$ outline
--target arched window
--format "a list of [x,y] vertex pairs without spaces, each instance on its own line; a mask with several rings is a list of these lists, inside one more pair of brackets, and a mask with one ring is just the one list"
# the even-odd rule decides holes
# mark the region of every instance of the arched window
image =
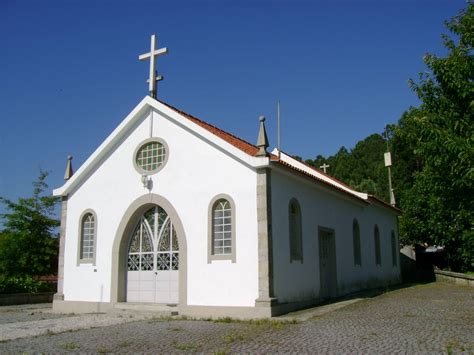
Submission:
[[295,261],[303,261],[302,238],[301,210],[298,201],[295,199],[291,199],[289,205],[289,229],[290,251],[290,262]]
[[392,229],[391,234],[391,238],[392,256],[392,264],[393,266],[397,266],[397,254],[399,251],[397,247],[395,232]]
[[353,232],[353,243],[354,261],[354,265],[358,265],[361,266],[361,253],[360,234],[360,230],[358,222],[356,219],[354,219],[352,228]]
[[95,251],[96,239],[97,221],[95,213],[91,210],[86,210],[82,215],[80,222],[80,236],[78,252],[79,252],[79,263],[93,263],[95,266]]
[[377,225],[375,225],[374,230],[374,241],[375,255],[375,259],[376,265],[381,265],[381,253],[380,240],[380,236],[379,229]]
[[218,195],[211,201],[209,215],[209,236],[208,263],[212,260],[231,260],[235,263],[235,210],[233,201],[228,195]]

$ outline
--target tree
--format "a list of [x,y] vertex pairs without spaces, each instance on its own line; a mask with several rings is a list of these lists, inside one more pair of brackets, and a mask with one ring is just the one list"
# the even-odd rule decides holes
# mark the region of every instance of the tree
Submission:
[[405,213],[401,221],[400,229],[402,240],[406,243],[417,243],[426,242],[433,245],[441,245],[445,247],[451,269],[460,271],[474,269],[474,151],[473,147],[474,133],[474,57],[473,53],[474,35],[474,5],[470,2],[466,8],[445,25],[454,35],[454,39],[446,35],[441,36],[448,53],[445,58],[428,53],[423,60],[430,71],[420,75],[418,83],[410,80],[410,86],[423,103],[416,112],[406,117],[405,130],[400,136],[415,146],[413,153],[423,167],[413,175],[413,186],[405,196],[404,207]]
[[414,177],[417,172],[421,171],[422,165],[422,159],[414,153],[418,144],[416,135],[410,122],[415,117],[420,114],[420,109],[412,107],[405,112],[399,120],[397,124],[387,126],[389,138],[389,146],[392,153],[394,164],[392,167],[392,176],[395,193],[398,206],[404,209],[406,197],[414,183]]
[[48,187],[45,181],[48,173],[41,171],[38,180],[34,182],[33,196],[28,198],[19,198],[17,203],[0,196],[0,201],[6,206],[7,213],[0,215],[4,222],[4,228],[0,233],[0,273],[7,276],[42,275],[54,272],[57,267],[58,242],[54,235],[54,231],[59,225],[59,221],[54,218],[54,208],[59,198],[43,194]]
[[351,186],[360,191],[368,192],[386,200],[388,199],[388,189],[387,170],[384,165],[383,155],[386,149],[386,143],[380,134],[372,134],[363,140],[359,141],[351,151],[342,146],[337,153],[327,159],[319,155],[312,161],[306,159],[306,163],[319,169],[319,167],[325,163],[329,164],[329,168],[328,173],[332,176]]

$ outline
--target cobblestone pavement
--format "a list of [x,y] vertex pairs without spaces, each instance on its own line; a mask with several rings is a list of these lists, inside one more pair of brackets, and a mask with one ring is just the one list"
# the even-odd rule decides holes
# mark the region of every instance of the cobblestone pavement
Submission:
[[0,307],[0,325],[10,323],[33,321],[52,319],[63,318],[68,315],[52,313],[51,308],[51,304],[44,304],[21,305],[15,306],[4,306]]
[[456,353],[461,352],[474,353],[474,289],[445,283],[433,283],[404,288],[354,303],[294,324],[290,321],[283,324],[277,320],[254,322],[242,322],[151,319],[111,326],[74,331],[0,342],[0,353],[78,352],[104,353],[109,352],[135,352],[154,353],[169,352],[236,353],[240,352],[251,353],[395,353]]

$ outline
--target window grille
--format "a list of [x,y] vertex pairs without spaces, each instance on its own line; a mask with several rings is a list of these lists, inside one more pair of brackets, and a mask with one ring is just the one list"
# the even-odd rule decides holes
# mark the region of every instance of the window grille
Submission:
[[93,259],[94,255],[94,246],[95,240],[94,242],[95,230],[95,221],[94,217],[92,213],[88,213],[82,218],[81,239],[81,254],[80,259]]
[[157,141],[153,141],[145,144],[139,149],[136,155],[136,162],[137,166],[141,168],[145,172],[154,172],[164,163],[166,155],[166,151],[164,145]]
[[165,210],[159,206],[155,206],[144,213],[140,218],[132,234],[129,245],[128,256],[128,271],[156,271],[179,270],[179,246],[176,232],[171,220]]
[[225,199],[220,199],[214,204],[213,213],[213,227],[212,250],[212,255],[231,255],[232,253],[232,208],[229,202]]

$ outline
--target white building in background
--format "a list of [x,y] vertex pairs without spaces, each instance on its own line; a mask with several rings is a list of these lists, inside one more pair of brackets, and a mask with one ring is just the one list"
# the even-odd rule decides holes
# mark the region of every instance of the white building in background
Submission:
[[257,147],[171,106],[146,96],[87,160],[53,195],[62,197],[62,214],[58,292],[52,305],[56,311],[85,312],[101,311],[129,305],[173,305],[181,315],[250,318],[265,317],[318,303],[322,300],[364,289],[398,283],[400,278],[397,220],[398,210],[372,196],[358,192],[325,174],[293,159],[282,152],[266,153],[268,144],[262,119]]

